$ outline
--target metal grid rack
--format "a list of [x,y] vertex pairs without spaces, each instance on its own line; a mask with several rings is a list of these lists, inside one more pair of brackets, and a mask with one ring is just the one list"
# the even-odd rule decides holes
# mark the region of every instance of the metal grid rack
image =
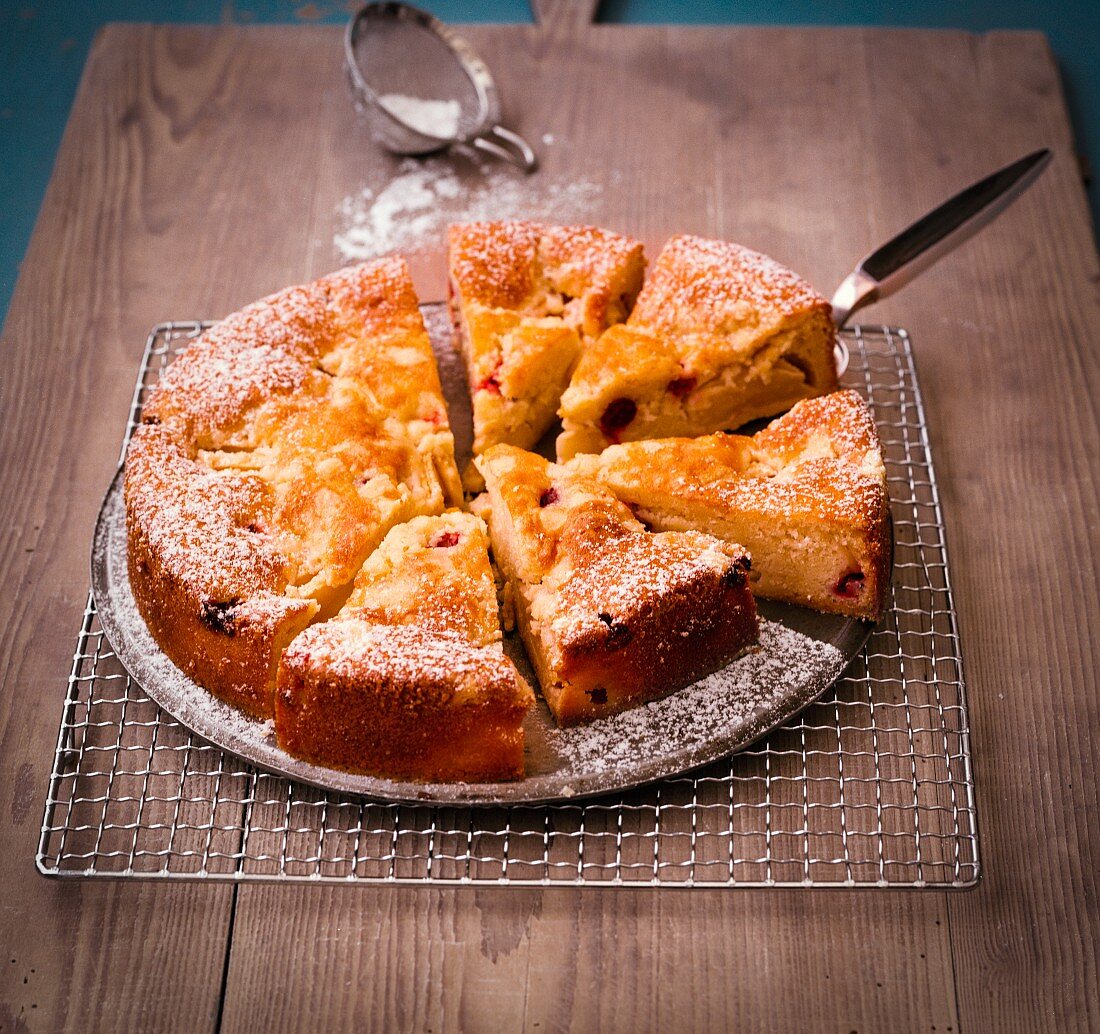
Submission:
[[[895,518],[896,552],[893,607],[857,659],[825,698],[751,748],[701,770],[629,793],[575,803],[491,809],[386,805],[330,794],[252,769],[195,737],[157,707],[125,673],[105,638],[89,595],[70,675],[37,859],[41,873],[58,876],[506,885],[964,887],[975,885],[980,873],[964,682],[939,502],[909,336],[901,329],[858,327],[846,333],[852,361],[844,381],[868,398],[882,437]],[[202,323],[162,323],[150,336],[135,393],[128,438],[143,398],[176,350],[202,330]]]

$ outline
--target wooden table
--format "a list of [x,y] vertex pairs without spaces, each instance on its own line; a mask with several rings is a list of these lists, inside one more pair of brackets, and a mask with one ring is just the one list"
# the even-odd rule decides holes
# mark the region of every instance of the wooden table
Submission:
[[114,465],[144,334],[159,319],[227,312],[263,293],[332,268],[334,204],[366,182],[383,183],[392,163],[368,145],[341,82],[339,32],[330,28],[202,29],[114,25],[97,37],[0,344],[0,547],[7,590],[0,601],[0,887],[0,1030],[636,1030],[1064,1030],[1100,1027],[1097,957],[1097,614],[1098,264],[1055,64],[1042,36],[891,31],[588,27],[566,9],[537,27],[474,27],[467,33],[495,71],[516,129],[569,141],[544,153],[545,175],[615,176],[598,220],[652,240],[689,230],[743,241],[779,257],[829,289],[861,254],[952,191],[1023,152],[1049,144],[1057,158],[1041,182],[990,230],[872,315],[913,331],[944,504],[969,687],[985,881],[974,892],[624,891],[365,888],[49,882],[34,873],[33,859],[62,695],[85,593],[90,529]]

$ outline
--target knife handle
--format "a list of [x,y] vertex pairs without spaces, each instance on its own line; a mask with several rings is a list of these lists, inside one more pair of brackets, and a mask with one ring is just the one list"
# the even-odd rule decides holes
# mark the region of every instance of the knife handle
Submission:
[[1014,162],[968,187],[917,221],[863,259],[838,287],[832,299],[832,316],[839,330],[855,311],[894,293],[991,222],[1036,180],[1052,159],[1052,151],[1044,148]]

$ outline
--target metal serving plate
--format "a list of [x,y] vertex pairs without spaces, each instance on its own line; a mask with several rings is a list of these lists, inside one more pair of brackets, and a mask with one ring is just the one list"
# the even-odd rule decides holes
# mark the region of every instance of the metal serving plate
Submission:
[[[769,651],[767,635],[762,651],[670,697],[578,730],[558,730],[542,698],[525,720],[527,777],[517,782],[476,784],[407,782],[354,774],[317,766],[288,755],[276,745],[270,723],[254,721],[213,700],[208,692],[181,672],[161,650],[138,613],[129,578],[121,471],[106,494],[95,531],[92,558],[92,586],[100,621],[126,670],[158,705],[205,740],[266,771],[334,791],[388,801],[466,805],[496,805],[556,801],[621,791],[694,769],[747,746],[818,699],[860,651],[873,626],[869,623],[761,601],[760,613],[785,642],[785,651]],[[724,713],[721,695],[708,688],[725,685],[739,665],[751,665],[750,674],[760,676],[749,701],[742,696]],[[529,678],[531,674],[519,641],[514,639],[505,646]],[[708,702],[707,723],[690,722],[694,699]],[[804,642],[779,630],[786,628],[809,638]]]

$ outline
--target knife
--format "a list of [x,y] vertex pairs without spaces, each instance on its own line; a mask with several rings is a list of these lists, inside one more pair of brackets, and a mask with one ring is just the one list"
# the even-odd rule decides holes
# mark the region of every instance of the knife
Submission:
[[894,293],[996,218],[1040,176],[1052,158],[1052,150],[1044,148],[1021,158],[968,187],[920,219],[864,258],[838,287],[831,301],[833,321],[841,330],[854,312]]

